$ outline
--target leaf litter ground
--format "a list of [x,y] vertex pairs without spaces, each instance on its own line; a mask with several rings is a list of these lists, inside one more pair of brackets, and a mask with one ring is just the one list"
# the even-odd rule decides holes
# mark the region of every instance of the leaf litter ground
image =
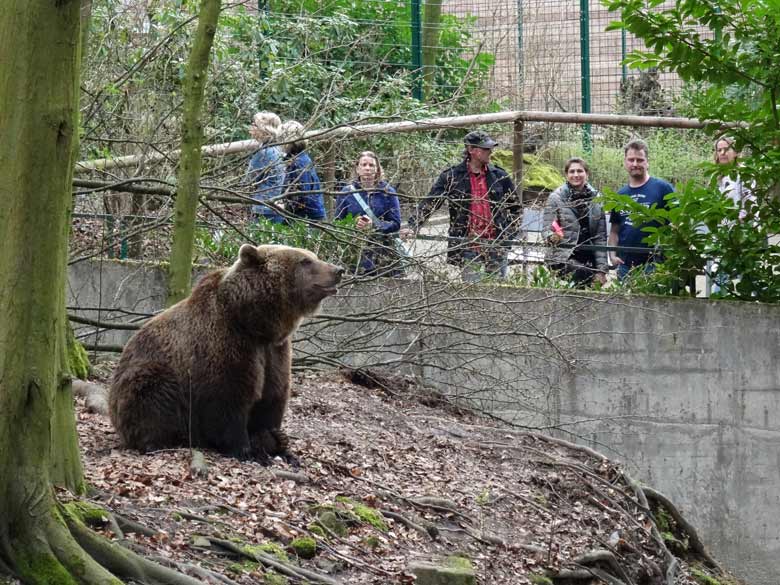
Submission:
[[[82,399],[77,400],[77,419],[86,477],[93,492],[89,499],[122,519],[121,527],[107,521],[100,529],[107,537],[207,583],[270,583],[272,569],[231,552],[216,542],[229,542],[238,547],[275,543],[291,565],[305,568],[344,584],[413,583],[410,565],[417,561],[440,562],[456,554],[471,560],[478,583],[489,585],[541,583],[536,574],[580,575],[570,583],[599,583],[598,571],[621,574],[624,585],[664,583],[668,559],[646,510],[636,497],[619,466],[593,452],[538,434],[519,431],[450,406],[415,388],[407,378],[395,377],[399,383],[370,388],[352,383],[335,373],[297,375],[285,425],[297,463],[275,459],[269,465],[235,460],[205,451],[208,473],[204,478],[191,470],[191,453],[187,448],[144,455],[122,449],[106,415],[87,412]],[[318,543],[315,557],[300,559],[288,545],[299,537],[311,537]],[[681,560],[675,583],[694,583],[688,563]],[[342,521],[335,527],[318,528],[318,520],[329,513]],[[384,522],[372,521],[367,509]],[[293,574],[289,583],[303,582]]]

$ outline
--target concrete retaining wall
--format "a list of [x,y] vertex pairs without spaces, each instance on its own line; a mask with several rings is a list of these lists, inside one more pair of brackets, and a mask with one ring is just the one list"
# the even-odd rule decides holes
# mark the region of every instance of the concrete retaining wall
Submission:
[[[322,317],[308,321],[296,345],[296,357],[355,364],[390,364],[398,371],[413,371],[430,384],[520,424],[539,427],[553,425],[557,433],[601,451],[625,464],[631,474],[668,495],[698,530],[716,558],[751,585],[777,585],[780,564],[780,307],[759,304],[659,298],[634,298],[482,286],[467,288],[417,281],[389,281],[344,288],[338,298],[327,300]],[[71,308],[108,307],[148,313],[162,307],[165,275],[158,269],[137,264],[83,263],[71,267],[69,295]],[[99,343],[122,343],[128,336],[127,331],[100,334]],[[128,320],[127,314],[103,311],[100,318]],[[360,317],[372,311],[382,311],[381,321]],[[84,316],[99,317],[95,311],[84,311]]]

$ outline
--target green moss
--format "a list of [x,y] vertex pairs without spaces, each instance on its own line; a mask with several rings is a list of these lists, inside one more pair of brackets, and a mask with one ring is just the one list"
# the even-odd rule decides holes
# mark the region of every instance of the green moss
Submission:
[[246,573],[251,573],[255,571],[260,567],[260,563],[250,560],[246,560],[242,562],[237,562],[230,564],[227,568],[227,570],[238,575]]
[[473,566],[470,560],[463,556],[457,555],[453,555],[446,558],[445,564],[450,568],[459,570],[464,571],[473,571]]
[[331,531],[339,536],[343,537],[347,535],[348,529],[346,525],[333,510],[322,510],[318,516],[318,523],[326,529]]
[[488,504],[490,500],[490,491],[486,488],[477,496],[476,501],[477,505],[484,506]]
[[[544,189],[551,191],[557,188],[563,184],[565,180],[559,171],[553,166],[540,160],[539,157],[527,153],[523,155],[523,189],[531,188]],[[492,160],[499,166],[510,172],[513,170],[513,154],[511,150],[501,149],[497,149],[493,151]]]
[[380,540],[375,536],[367,536],[363,541],[364,545],[369,548],[374,549],[378,548],[381,544]]
[[259,545],[245,545],[241,549],[250,555],[254,555],[258,552],[260,552],[272,555],[284,562],[288,562],[289,558],[285,550],[279,544],[270,542]]
[[369,524],[375,528],[383,532],[387,532],[390,529],[383,519],[381,512],[377,510],[361,504],[354,504],[354,512],[359,519]]
[[722,585],[720,581],[717,580],[711,576],[696,568],[692,566],[691,573],[695,580],[702,585]]
[[267,585],[288,585],[289,579],[285,576],[271,571],[264,573],[263,582]]
[[319,525],[314,523],[307,526],[307,528],[311,533],[321,537],[325,538],[327,535],[324,529]]
[[81,343],[76,340],[72,329],[68,324],[67,331],[67,342],[69,369],[72,375],[82,380],[86,380],[90,373],[91,369],[87,352]]
[[105,524],[109,513],[105,509],[88,502],[76,501],[64,505],[65,509],[70,516],[78,519],[85,524],[94,526]]
[[309,559],[313,558],[316,554],[317,545],[316,540],[310,537],[301,537],[292,540],[289,546],[299,558]]
[[533,585],[554,585],[554,582],[548,577],[544,575],[538,574],[530,574],[529,579]]
[[18,565],[18,571],[22,581],[26,583],[34,583],[37,585],[77,585],[77,582],[57,559],[51,555],[28,555],[22,554],[17,557]]
[[660,532],[672,532],[673,520],[664,507],[659,506],[654,512],[654,516],[656,524]]

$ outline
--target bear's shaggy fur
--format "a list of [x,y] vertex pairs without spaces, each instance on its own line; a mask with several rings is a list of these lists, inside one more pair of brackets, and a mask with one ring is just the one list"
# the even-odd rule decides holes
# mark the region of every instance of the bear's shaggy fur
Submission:
[[256,247],[246,244],[241,247],[238,259],[231,268],[211,272],[201,279],[188,298],[171,307],[145,324],[127,343],[115,372],[109,398],[110,417],[123,445],[143,452],[176,446],[209,448],[240,458],[272,454],[286,449],[280,429],[289,398],[292,336],[304,317],[317,311],[322,300],[336,292],[343,270],[320,260],[309,251],[283,246],[266,245]]

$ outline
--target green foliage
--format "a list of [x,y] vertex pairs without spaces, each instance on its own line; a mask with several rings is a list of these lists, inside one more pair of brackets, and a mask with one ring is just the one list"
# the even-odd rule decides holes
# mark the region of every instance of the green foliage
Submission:
[[[475,56],[474,17],[442,16],[434,92],[428,104],[412,98],[410,3],[398,2],[337,0],[323,4],[306,0],[274,0],[259,14],[240,4],[222,10],[215,38],[203,111],[204,132],[208,143],[247,139],[249,119],[258,110],[273,110],[283,119],[297,119],[309,128],[450,115],[497,109],[485,88],[494,56],[484,50]],[[138,144],[149,143],[162,150],[175,148],[180,140],[179,117],[183,76],[197,4],[170,0],[155,2],[146,11],[129,8],[120,0],[94,0],[84,81],[82,158],[101,158],[138,152]],[[415,180],[453,159],[451,149],[432,132],[376,137],[368,141],[350,140],[312,146],[312,156],[319,162],[321,149],[335,149],[336,161],[347,161],[338,174],[340,179],[350,175],[355,154],[366,149],[395,154],[382,162],[389,180],[410,196],[419,196],[430,187]]]
[[195,234],[195,243],[196,257],[203,256],[215,265],[225,265],[232,264],[238,256],[239,247],[248,241],[255,245],[270,244],[280,244],[307,249],[317,254],[321,259],[344,266],[352,267],[357,265],[363,241],[356,237],[355,220],[351,215],[341,220],[335,220],[328,225],[320,228],[311,226],[304,222],[298,221],[287,224],[277,224],[262,218],[249,225],[240,234],[234,231],[213,230],[205,228],[197,228]]
[[535,267],[529,277],[523,273],[512,273],[507,280],[507,284],[522,287],[529,287],[551,289],[573,289],[574,285],[571,281],[560,277],[546,266],[542,264]]
[[[767,235],[780,232],[780,209],[778,205],[778,179],[780,173],[780,114],[777,104],[780,93],[780,71],[776,66],[780,45],[780,5],[773,1],[714,3],[707,0],[681,0],[668,7],[652,2],[653,10],[647,10],[643,0],[602,0],[610,10],[620,11],[622,21],[611,24],[611,28],[625,28],[643,40],[649,51],[633,51],[627,59],[628,66],[644,68],[654,67],[675,72],[689,83],[687,113],[703,120],[717,120],[732,124],[729,131],[736,139],[736,148],[743,151],[739,166],[706,168],[706,174],[711,180],[684,186],[678,196],[670,200],[671,208],[664,213],[657,209],[649,214],[667,223],[649,233],[648,240],[663,247],[666,259],[651,278],[667,289],[671,278],[683,281],[702,267],[702,255],[719,260],[712,277],[729,282],[720,295],[728,297],[780,302],[779,246],[767,243]],[[758,203],[741,222],[736,220],[734,208],[719,202],[714,179],[718,173],[738,175],[757,197]],[[713,123],[705,130],[713,140],[724,132],[722,125]],[[705,234],[696,234],[696,225],[707,225],[711,230]]]
[[[683,131],[675,129],[665,129],[651,132],[643,139],[648,143],[651,174],[664,179],[674,184],[690,181],[708,182],[708,178],[702,162],[711,159],[712,147],[708,138],[699,131]],[[606,140],[597,142],[590,153],[585,151],[580,140],[556,142],[545,149],[540,156],[562,172],[566,160],[571,157],[581,157],[589,163],[590,168],[589,179],[590,183],[600,190],[617,190],[627,182],[627,175],[623,163],[623,146],[627,140],[625,136],[611,136]]]

